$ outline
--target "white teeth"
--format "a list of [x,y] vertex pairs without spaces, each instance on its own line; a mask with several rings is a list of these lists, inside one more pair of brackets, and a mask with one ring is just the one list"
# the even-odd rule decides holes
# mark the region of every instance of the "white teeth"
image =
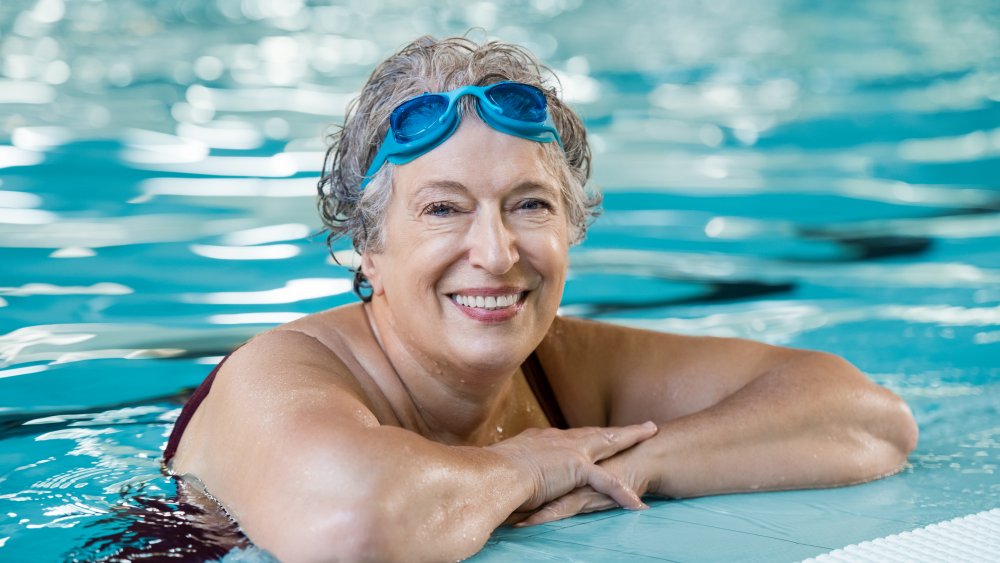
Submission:
[[463,306],[491,310],[508,307],[513,305],[519,301],[522,294],[516,293],[514,294],[495,296],[467,296],[458,294],[454,294],[452,297],[455,302]]

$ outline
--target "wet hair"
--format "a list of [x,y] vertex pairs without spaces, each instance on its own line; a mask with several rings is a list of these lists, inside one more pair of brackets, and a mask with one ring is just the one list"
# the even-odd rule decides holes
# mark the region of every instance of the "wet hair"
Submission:
[[[508,80],[534,85],[545,93],[549,113],[563,143],[545,143],[543,163],[560,181],[570,229],[570,244],[582,241],[589,224],[597,214],[601,199],[600,192],[586,188],[590,173],[591,154],[583,124],[578,115],[558,98],[556,88],[549,82],[557,82],[555,74],[523,47],[498,41],[479,44],[465,37],[438,39],[425,35],[406,46],[376,67],[357,98],[348,105],[344,124],[331,135],[318,187],[319,195],[318,206],[332,255],[334,242],[346,236],[350,237],[357,252],[379,252],[384,246],[384,224],[392,189],[393,165],[387,161],[361,192],[360,185],[386,134],[390,113],[403,101],[426,92],[444,92],[466,85],[481,86]],[[354,290],[364,301],[371,298],[363,292],[370,285],[358,266],[354,271]],[[473,97],[465,97],[459,102],[463,119],[476,115]]]

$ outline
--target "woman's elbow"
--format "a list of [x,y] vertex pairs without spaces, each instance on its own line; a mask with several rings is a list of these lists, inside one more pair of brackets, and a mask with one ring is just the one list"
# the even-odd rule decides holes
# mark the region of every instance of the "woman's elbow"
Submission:
[[897,469],[902,467],[910,453],[916,448],[919,437],[919,429],[911,410],[905,401],[894,395],[890,401],[891,405],[890,409],[887,435],[885,439],[892,447],[895,452]]
[[433,562],[449,560],[455,561],[467,558],[481,549],[490,533],[483,534],[481,543],[466,537],[459,539],[451,537],[454,528],[462,528],[462,523],[455,521],[449,530],[433,530],[434,526],[427,526],[427,519],[415,515],[394,514],[369,507],[355,511],[341,511],[314,530],[309,541],[316,548],[316,556],[310,559],[320,561],[373,562],[385,563],[398,562]]
[[283,532],[270,533],[270,543],[260,545],[282,561],[407,562],[458,560],[471,556],[482,547],[490,533],[479,534],[482,539],[478,543],[462,534],[461,538],[452,537],[457,529],[462,529],[464,523],[456,520],[443,530],[427,512],[428,506],[416,506],[410,502],[393,487],[385,486],[378,489],[359,491],[350,499],[342,498],[316,505],[309,514],[302,514],[295,517],[296,522],[282,522]]
[[304,515],[284,520],[262,534],[251,535],[250,539],[283,562],[309,562],[332,561],[357,562],[370,561],[397,561],[401,559],[395,551],[387,527],[380,524],[372,508],[354,510],[341,508],[320,514]]
[[827,362],[828,373],[839,373],[845,375],[840,403],[846,420],[853,421],[845,426],[856,439],[846,442],[854,444],[854,456],[848,455],[845,460],[852,459],[856,461],[857,480],[865,481],[890,475],[899,472],[905,465],[909,454],[916,448],[919,436],[919,430],[911,410],[905,401],[889,390],[874,383],[854,366],[842,358],[826,354],[817,354],[820,359]]
[[909,406],[900,398],[887,390],[880,388],[873,398],[872,411],[874,415],[869,420],[867,432],[868,451],[872,453],[868,458],[865,480],[878,478],[898,473],[905,465],[909,454],[916,448],[919,436],[919,430]]

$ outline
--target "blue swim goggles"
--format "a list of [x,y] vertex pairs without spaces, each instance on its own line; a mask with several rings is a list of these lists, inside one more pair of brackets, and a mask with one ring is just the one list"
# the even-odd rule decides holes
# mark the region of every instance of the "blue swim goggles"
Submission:
[[394,109],[389,118],[390,127],[360,186],[362,191],[387,160],[398,165],[407,163],[432,150],[448,139],[459,127],[460,119],[457,101],[463,96],[470,95],[477,97],[476,109],[480,118],[493,129],[511,135],[539,142],[557,142],[562,148],[562,143],[548,113],[545,95],[541,90],[531,85],[509,81],[484,86],[464,86],[447,92],[423,94],[405,101]]

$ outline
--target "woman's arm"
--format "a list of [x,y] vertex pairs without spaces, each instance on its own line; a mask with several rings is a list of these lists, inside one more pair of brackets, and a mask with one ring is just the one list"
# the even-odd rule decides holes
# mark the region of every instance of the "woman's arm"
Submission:
[[917,442],[917,429],[907,405],[889,391],[875,385],[844,359],[823,353],[796,352],[779,355],[773,366],[718,403],[706,409],[660,425],[665,437],[641,453],[652,472],[648,492],[670,497],[686,497],[717,493],[833,486],[858,483],[893,474],[900,469]]
[[[657,436],[601,463],[640,492],[675,498],[732,492],[834,486],[861,482],[898,472],[916,443],[918,431],[907,405],[895,395],[876,385],[845,360],[829,354],[776,347],[744,340],[677,336],[577,320],[559,319],[561,339],[545,341],[543,363],[556,369],[553,384],[560,399],[573,397],[575,404],[603,404],[570,384],[571,369],[578,382],[603,398],[604,410],[584,409],[573,414],[603,424],[627,424],[632,420],[654,420],[660,426]],[[583,489],[556,501],[527,523],[535,523],[613,506],[599,494]],[[615,350],[601,359],[588,353],[557,354],[561,350]]]
[[220,371],[211,392],[195,416],[198,430],[186,437],[175,460],[176,469],[196,475],[227,508],[253,542],[285,561],[318,560],[436,561],[455,560],[472,555],[484,545],[491,532],[513,512],[534,509],[581,486],[589,486],[632,508],[643,507],[637,495],[595,462],[626,449],[656,432],[654,424],[618,429],[533,430],[488,448],[449,446],[433,442],[404,429],[379,424],[359,387],[341,362],[327,347],[303,333],[278,331],[263,335],[234,354]]

